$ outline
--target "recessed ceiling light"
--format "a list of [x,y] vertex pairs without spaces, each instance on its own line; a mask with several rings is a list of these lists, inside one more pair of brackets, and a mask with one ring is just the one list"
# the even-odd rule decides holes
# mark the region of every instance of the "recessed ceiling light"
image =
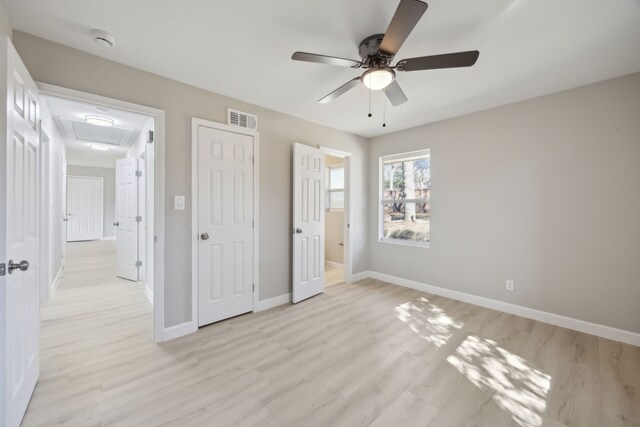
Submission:
[[109,151],[110,149],[110,147],[104,145],[92,144],[91,143],[90,147],[95,150],[102,151]]
[[92,115],[85,115],[85,120],[87,123],[99,126],[105,126],[105,127],[114,125],[114,121],[112,119],[100,116]]

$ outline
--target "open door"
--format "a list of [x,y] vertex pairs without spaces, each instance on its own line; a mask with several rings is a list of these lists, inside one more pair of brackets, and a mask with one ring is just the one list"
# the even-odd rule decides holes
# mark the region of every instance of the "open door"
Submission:
[[293,237],[293,287],[292,302],[296,303],[323,292],[324,288],[324,177],[324,152],[320,149],[296,143],[294,147],[293,162],[293,225],[292,229]]
[[0,107],[0,121],[3,132],[0,143],[0,426],[19,427],[39,376],[39,212],[38,191],[40,172],[39,151],[39,110],[37,88],[7,37],[0,36],[0,91],[3,101]]
[[138,258],[138,228],[141,217],[138,213],[138,158],[124,158],[116,161],[116,220],[114,224],[116,228],[116,257],[117,261],[116,276],[133,281],[139,280],[138,270],[141,264]]

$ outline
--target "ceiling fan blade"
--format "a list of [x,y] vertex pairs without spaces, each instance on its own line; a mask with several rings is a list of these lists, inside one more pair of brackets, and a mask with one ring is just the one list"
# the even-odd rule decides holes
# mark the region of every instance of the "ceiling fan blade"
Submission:
[[330,65],[357,68],[363,64],[359,61],[329,56],[309,53],[303,52],[296,52],[292,55],[291,59],[299,61],[303,61],[323,64]]
[[318,101],[318,103],[326,104],[331,102],[343,94],[360,84],[360,77],[356,77],[332,92]]
[[398,84],[397,80],[395,80],[385,88],[384,91],[387,97],[393,106],[398,106],[408,101],[408,98]]
[[448,68],[467,67],[475,64],[479,56],[479,51],[465,51],[467,52],[462,52],[429,56],[406,59],[399,61],[396,67],[401,71],[413,71]]
[[395,55],[427,9],[428,5],[422,1],[416,0],[401,0],[388,28],[379,49],[381,53],[391,56]]

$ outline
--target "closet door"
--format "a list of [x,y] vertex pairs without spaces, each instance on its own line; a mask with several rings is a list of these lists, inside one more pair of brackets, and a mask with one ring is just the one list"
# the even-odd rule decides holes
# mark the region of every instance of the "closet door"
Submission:
[[254,155],[254,137],[247,135],[198,125],[197,157],[198,165],[197,185],[198,211],[196,229],[198,233],[198,314],[200,326],[248,312],[253,311],[253,271],[254,249],[253,245]]

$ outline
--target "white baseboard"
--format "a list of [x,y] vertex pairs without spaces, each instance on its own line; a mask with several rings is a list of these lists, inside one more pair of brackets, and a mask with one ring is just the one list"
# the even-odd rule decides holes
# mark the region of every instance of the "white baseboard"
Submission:
[[144,286],[145,294],[149,300],[152,306],[154,305],[154,301],[153,292],[150,288],[148,284],[145,283]]
[[336,269],[343,270],[344,268],[343,264],[331,261],[329,261],[325,260],[325,268]]
[[63,275],[63,271],[64,265],[61,265],[61,266],[56,275],[56,276],[50,286],[49,291],[49,299],[53,298],[57,289],[58,284],[59,280]]
[[258,301],[257,305],[254,311],[257,312],[265,310],[281,305],[287,304],[291,302],[291,293],[287,293],[282,295],[264,300]]
[[360,278],[370,278],[413,289],[437,295],[508,313],[566,328],[601,337],[633,345],[640,346],[640,334],[590,322],[513,304],[488,298],[426,284],[373,271],[366,271],[353,276],[351,281],[356,281],[355,276],[364,276]]
[[116,241],[114,240],[116,240],[116,236],[104,236],[102,240]]
[[162,336],[160,341],[166,341],[174,339],[197,331],[197,325],[190,321],[176,325],[164,328]]
[[374,272],[368,271],[364,271],[362,272],[356,273],[351,275],[350,283],[351,282],[355,282],[369,278],[370,278],[373,273]]

